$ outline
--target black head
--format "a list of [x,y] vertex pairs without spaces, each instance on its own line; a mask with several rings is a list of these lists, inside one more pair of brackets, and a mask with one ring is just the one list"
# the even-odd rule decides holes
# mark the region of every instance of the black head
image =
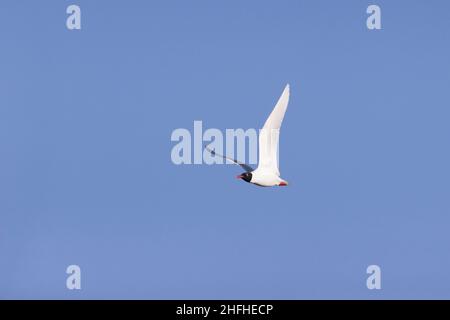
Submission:
[[248,172],[244,172],[246,173],[242,173],[241,175],[237,176],[238,179],[242,179],[247,182],[250,182],[252,178],[252,173]]

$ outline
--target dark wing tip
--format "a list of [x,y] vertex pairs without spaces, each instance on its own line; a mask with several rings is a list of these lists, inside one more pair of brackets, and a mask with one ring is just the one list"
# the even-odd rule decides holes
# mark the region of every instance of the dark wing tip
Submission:
[[216,155],[216,154],[215,150],[210,149],[208,146],[205,146],[205,149],[209,151],[212,155]]

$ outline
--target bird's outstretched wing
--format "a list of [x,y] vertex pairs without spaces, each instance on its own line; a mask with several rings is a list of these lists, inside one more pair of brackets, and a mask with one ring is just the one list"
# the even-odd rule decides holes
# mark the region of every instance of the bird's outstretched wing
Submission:
[[214,157],[216,155],[228,160],[242,167],[246,172],[251,172],[255,170],[250,166],[246,164],[240,162],[235,159],[233,159],[217,153],[213,150],[212,150],[206,146],[205,149],[211,153]]
[[280,175],[278,163],[278,152],[279,134],[281,125],[288,105],[290,92],[289,84],[288,86],[287,84],[284,90],[273,110],[269,116],[259,134],[259,160],[258,169],[274,173],[279,176]]

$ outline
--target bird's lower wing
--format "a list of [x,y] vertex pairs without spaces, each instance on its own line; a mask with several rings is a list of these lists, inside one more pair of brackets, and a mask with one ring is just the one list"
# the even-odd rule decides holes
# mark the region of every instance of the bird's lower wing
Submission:
[[217,153],[213,150],[207,147],[204,148],[211,153],[214,157],[216,155],[228,160],[242,167],[246,172],[251,172],[255,170],[250,166],[246,164],[240,162],[235,159],[233,159]]

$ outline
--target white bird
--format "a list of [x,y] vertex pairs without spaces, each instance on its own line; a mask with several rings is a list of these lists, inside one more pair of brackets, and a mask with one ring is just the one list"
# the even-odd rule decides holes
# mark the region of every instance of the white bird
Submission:
[[232,159],[216,153],[215,151],[206,147],[206,149],[214,155],[218,155],[231,161],[239,165],[247,171],[236,177],[250,183],[260,186],[268,187],[271,186],[287,186],[288,182],[281,178],[280,175],[278,161],[278,149],[280,129],[289,102],[290,88],[288,83],[285,88],[282,94],[270,115],[269,116],[259,134],[259,161],[257,169],[255,170],[247,164],[239,163],[236,159]]

